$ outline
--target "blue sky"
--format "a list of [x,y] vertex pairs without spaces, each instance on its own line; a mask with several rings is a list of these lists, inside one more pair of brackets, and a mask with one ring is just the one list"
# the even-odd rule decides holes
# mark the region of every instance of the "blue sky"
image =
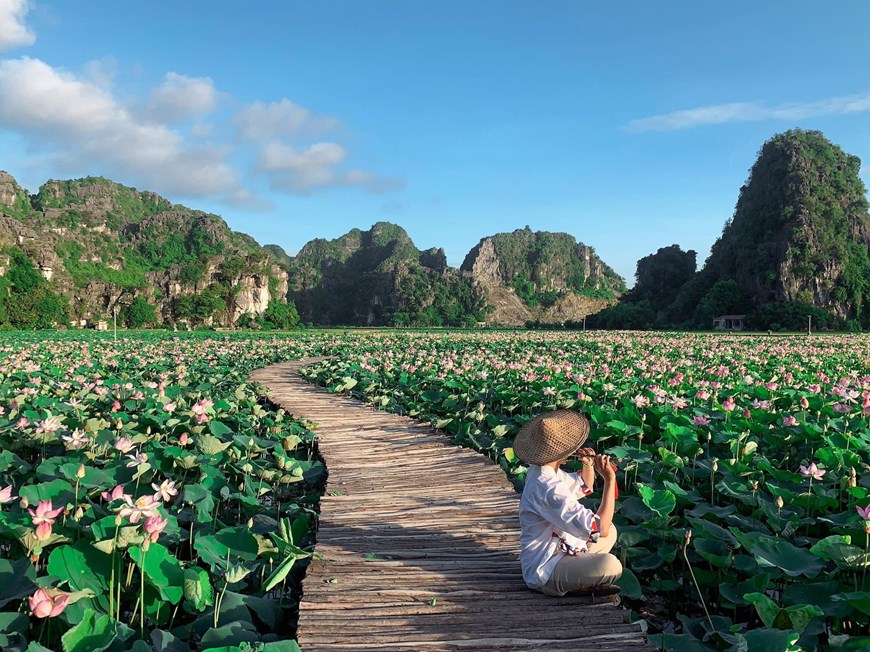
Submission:
[[225,217],[231,227],[294,252],[312,237],[330,237],[386,219],[403,225],[420,248],[443,246],[456,266],[482,236],[529,226],[535,230],[566,231],[592,247],[631,284],[637,259],[673,242],[698,251],[701,264],[727,220],[762,142],[788,128],[819,129],[848,152],[870,160],[870,2],[623,2],[619,3],[416,0],[320,2],[280,0],[230,1],[0,0],[0,164],[33,193],[46,179],[101,175]]

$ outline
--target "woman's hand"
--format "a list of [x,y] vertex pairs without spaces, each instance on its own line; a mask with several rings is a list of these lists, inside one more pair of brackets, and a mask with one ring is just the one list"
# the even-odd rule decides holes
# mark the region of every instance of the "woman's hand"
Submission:
[[596,472],[606,480],[615,480],[615,472],[609,455],[596,455],[593,461],[593,465]]
[[580,459],[584,466],[593,466],[594,463],[595,453],[594,449],[590,448],[580,448],[574,455]]

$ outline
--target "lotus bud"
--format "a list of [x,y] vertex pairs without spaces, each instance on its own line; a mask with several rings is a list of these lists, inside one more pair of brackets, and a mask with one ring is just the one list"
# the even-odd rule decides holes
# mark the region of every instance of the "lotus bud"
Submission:
[[784,502],[781,496],[777,496],[776,500],[776,504],[779,510],[783,509],[784,503]]
[[78,522],[82,518],[84,514],[84,510],[80,505],[76,510],[73,517],[76,522]]
[[120,515],[116,515],[114,522],[115,526],[118,527],[122,524],[123,520],[121,516]]
[[685,545],[688,546],[690,544],[692,536],[692,530],[690,530],[692,529],[686,530],[684,537],[685,541]]
[[855,488],[857,485],[857,475],[854,467],[850,467],[850,471],[848,484],[849,488]]
[[249,438],[247,445],[250,449],[251,448],[254,446],[254,442],[253,438]]
[[707,434],[707,438],[708,442],[711,441],[712,437],[712,435],[709,431]]
[[152,431],[151,428],[151,426],[148,426],[146,429],[146,434],[150,435]]
[[27,509],[29,505],[29,501],[26,497],[22,496],[20,501],[19,504],[22,510],[23,509]]
[[84,478],[86,472],[85,468],[83,464],[80,464],[75,474],[78,479],[80,479]]
[[712,469],[714,473],[718,471],[718,461],[714,458],[713,462],[712,463]]
[[147,551],[150,546],[151,540],[147,536],[141,544],[141,547],[143,552],[147,552]]
[[116,422],[115,426],[117,430],[121,430],[123,427],[123,423],[121,419],[119,417],[116,421]]
[[254,522],[253,518],[249,518],[246,524],[247,528],[250,529],[253,527],[254,523]]

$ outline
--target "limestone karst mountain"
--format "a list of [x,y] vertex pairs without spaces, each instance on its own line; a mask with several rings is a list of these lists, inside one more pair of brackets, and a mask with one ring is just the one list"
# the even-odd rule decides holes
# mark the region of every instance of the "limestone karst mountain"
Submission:
[[842,318],[857,317],[863,313],[870,282],[870,261],[867,254],[870,241],[870,220],[865,186],[859,175],[860,158],[848,154],[817,131],[792,130],[775,136],[764,144],[745,184],[741,189],[733,216],[714,245],[703,271],[709,282],[733,278],[757,306],[773,302],[800,302],[824,309]]
[[[143,192],[97,177],[45,183],[34,196],[29,196],[7,172],[0,172],[0,273],[12,269],[14,262],[35,267],[48,284],[44,291],[53,292],[68,305],[68,317],[77,325],[110,319],[116,305],[124,312],[132,306],[152,306],[154,323],[175,321],[221,325],[236,323],[242,315],[261,315],[272,302],[286,302],[287,274],[271,254],[259,246],[250,236],[232,231],[220,217],[173,204],[153,192]],[[32,311],[25,295],[11,300],[13,287],[7,287],[7,309]]]
[[176,205],[154,193],[140,191],[97,177],[46,183],[32,197],[6,172],[0,174],[0,323],[52,325],[66,315],[75,326],[110,320],[117,305],[124,324],[246,325],[255,317],[277,324],[293,303],[303,321],[325,325],[472,326],[483,322],[522,326],[529,321],[556,322],[577,321],[614,301],[624,289],[623,281],[588,247],[567,234],[522,230],[485,237],[467,256],[461,269],[449,267],[443,248],[418,249],[402,227],[378,221],[368,230],[355,229],[334,240],[314,239],[292,257],[279,245],[260,246],[252,237],[231,230],[221,217]]
[[509,233],[502,233],[483,238],[466,257],[460,269],[471,275],[477,287],[485,294],[489,305],[494,307],[491,317],[492,321],[508,324],[523,324],[529,321],[552,323],[579,321],[613,303],[625,289],[624,281],[598,257],[593,248],[575,240],[574,236],[564,233],[534,232],[528,227]]
[[289,294],[304,320],[329,324],[394,325],[460,325],[484,321],[507,325],[523,325],[529,321],[565,322],[577,321],[611,303],[624,289],[624,282],[587,247],[569,235],[523,230],[486,237],[468,254],[460,270],[448,267],[443,249],[418,250],[402,227],[381,221],[367,231],[356,229],[332,241],[315,239],[304,246],[290,264]]
[[296,305],[302,320],[320,324],[417,326],[472,325],[485,318],[486,312],[482,296],[474,291],[471,277],[447,266],[444,251],[440,249],[418,250],[403,228],[387,222],[378,222],[366,231],[355,229],[334,240],[316,239],[305,244],[289,265],[289,297]]

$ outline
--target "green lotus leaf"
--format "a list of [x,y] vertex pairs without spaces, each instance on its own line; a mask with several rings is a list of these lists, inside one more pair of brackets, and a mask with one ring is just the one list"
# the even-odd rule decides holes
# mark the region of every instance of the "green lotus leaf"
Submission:
[[103,652],[114,642],[117,636],[115,621],[107,615],[99,615],[92,609],[86,609],[80,622],[70,629],[62,636],[63,652]]
[[776,567],[790,577],[797,577],[802,575],[812,578],[817,576],[824,568],[824,562],[807,550],[799,548],[786,541],[757,532],[742,533],[739,529],[732,527],[731,531],[743,547],[751,553],[761,567]]
[[658,490],[648,486],[642,485],[638,485],[638,491],[644,504],[649,508],[661,516],[666,516],[672,512],[676,505],[676,499],[672,492],[665,490]]
[[162,598],[176,605],[184,595],[184,587],[185,575],[176,557],[162,545],[158,543],[151,543],[147,551],[137,546],[131,547],[128,552],[129,556],[144,574],[149,584],[157,590]]

